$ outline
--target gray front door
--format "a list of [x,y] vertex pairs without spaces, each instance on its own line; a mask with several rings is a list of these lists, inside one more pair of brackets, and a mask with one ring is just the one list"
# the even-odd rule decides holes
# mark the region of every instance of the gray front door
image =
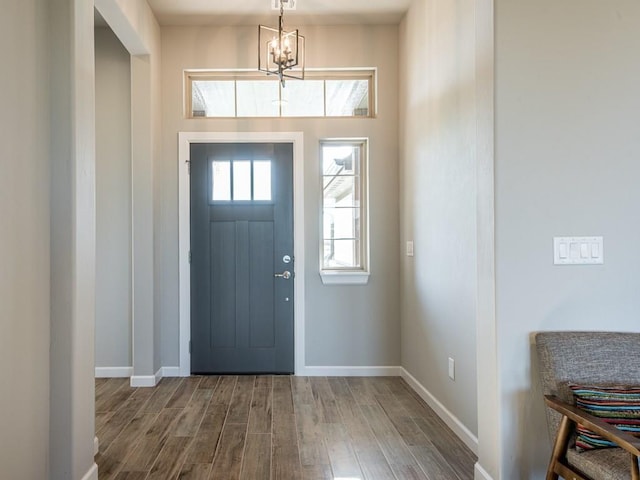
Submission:
[[191,151],[191,367],[192,373],[294,373],[293,288],[293,144],[251,144],[191,144]]

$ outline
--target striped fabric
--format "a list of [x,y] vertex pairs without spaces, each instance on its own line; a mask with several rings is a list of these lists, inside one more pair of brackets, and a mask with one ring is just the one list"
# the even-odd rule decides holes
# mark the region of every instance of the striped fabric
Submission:
[[[640,437],[640,387],[612,386],[593,386],[569,385],[574,395],[576,406],[614,426],[631,434]],[[579,424],[576,433],[576,450],[581,451],[603,448],[615,447],[616,445]]]

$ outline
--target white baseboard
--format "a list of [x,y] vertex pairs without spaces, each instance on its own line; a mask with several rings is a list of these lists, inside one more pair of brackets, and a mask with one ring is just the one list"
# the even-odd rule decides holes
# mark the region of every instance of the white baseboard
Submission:
[[454,415],[414,377],[406,370],[402,367],[401,372],[401,376],[416,392],[435,412],[461,440],[473,453],[477,455],[478,449],[478,440],[476,436]]
[[474,480],[493,480],[491,476],[485,471],[479,463],[475,463],[474,474]]
[[95,378],[125,378],[130,377],[133,373],[133,367],[95,367]]
[[94,456],[98,454],[99,452],[99,440],[97,436],[95,436],[94,439]]
[[130,381],[130,387],[155,387],[158,383],[163,377],[163,370],[164,369],[160,368],[155,375],[139,376],[131,376]]
[[180,367],[162,367],[162,377],[180,377]]
[[401,371],[401,367],[393,366],[361,367],[359,366],[305,366],[303,372],[296,372],[296,376],[327,376],[332,377],[355,376],[371,377],[382,376],[400,376]]
[[[133,376],[133,367],[95,367],[95,378],[127,378]],[[180,367],[162,367],[160,370],[160,378],[167,377],[180,377]]]
[[98,480],[98,467],[96,463],[93,463],[93,464],[89,470],[82,478],[82,480]]
[[157,383],[155,375],[149,375],[147,376],[131,376],[130,381],[130,386],[138,388],[139,387],[155,387]]

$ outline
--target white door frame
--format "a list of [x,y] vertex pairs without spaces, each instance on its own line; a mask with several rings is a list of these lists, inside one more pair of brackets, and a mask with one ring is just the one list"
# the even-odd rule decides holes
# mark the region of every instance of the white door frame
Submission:
[[179,276],[180,376],[189,376],[191,372],[189,342],[191,337],[190,318],[190,270],[189,261],[190,239],[190,179],[188,171],[190,158],[190,143],[293,143],[293,164],[294,176],[293,181],[294,203],[294,256],[295,260],[294,293],[294,356],[295,374],[300,375],[305,371],[304,294],[305,290],[304,257],[304,147],[304,136],[302,132],[179,132],[179,151],[178,160],[179,182]]

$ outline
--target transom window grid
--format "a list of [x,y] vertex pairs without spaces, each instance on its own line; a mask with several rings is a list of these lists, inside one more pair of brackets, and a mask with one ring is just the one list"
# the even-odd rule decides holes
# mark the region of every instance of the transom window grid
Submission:
[[322,186],[322,205],[323,209],[322,224],[321,272],[368,272],[368,252],[366,215],[367,199],[366,185],[367,149],[367,140],[357,140],[326,140],[321,142]]
[[375,116],[375,69],[364,70],[308,72],[305,80],[287,82],[284,88],[277,79],[255,75],[254,71],[216,72],[185,72],[185,116],[192,119],[201,118],[309,118],[336,117],[371,118]]
[[272,201],[272,161],[267,159],[259,159],[247,160],[243,159],[231,160],[224,159],[220,160],[211,160],[211,203],[242,203],[253,202],[268,203]]

